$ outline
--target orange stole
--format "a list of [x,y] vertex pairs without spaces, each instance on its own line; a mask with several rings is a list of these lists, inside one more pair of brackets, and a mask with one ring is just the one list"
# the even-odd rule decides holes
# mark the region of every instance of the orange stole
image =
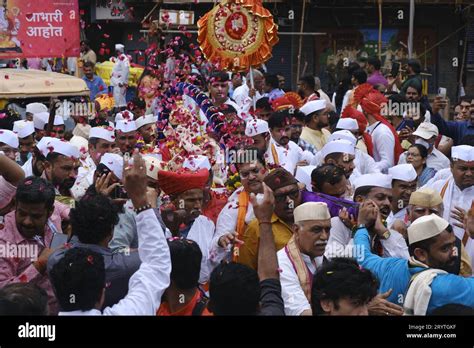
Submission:
[[292,236],[289,241],[285,247],[285,251],[287,255],[291,262],[294,269],[297,274],[300,284],[303,290],[308,301],[311,302],[311,294],[312,280],[313,276],[308,269],[296,244],[294,236]]
[[[238,239],[242,240],[246,228],[245,219],[248,208],[249,202],[249,193],[244,190],[239,194],[238,201],[238,212],[236,230]],[[238,261],[240,245],[235,244],[233,252],[233,261],[236,262]]]
[[271,146],[271,150],[274,162],[275,165],[279,165],[280,163],[279,164],[278,154],[276,150],[275,146],[272,142]]

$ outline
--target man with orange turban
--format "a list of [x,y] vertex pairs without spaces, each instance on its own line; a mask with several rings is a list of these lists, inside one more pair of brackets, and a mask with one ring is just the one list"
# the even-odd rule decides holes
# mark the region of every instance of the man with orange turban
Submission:
[[209,281],[210,274],[213,268],[225,255],[225,249],[220,257],[215,257],[217,261],[211,260],[210,254],[211,244],[215,231],[215,226],[213,222],[202,214],[204,193],[203,192],[208,180],[209,172],[206,168],[195,171],[185,168],[174,172],[170,171],[158,171],[158,181],[164,193],[169,196],[171,203],[162,208],[162,217],[165,224],[171,232],[173,237],[180,237],[195,241],[199,246],[203,255],[201,263],[201,267],[199,283],[204,284]]
[[364,83],[357,88],[354,93],[354,101],[361,106],[364,115],[368,122],[367,132],[371,136],[373,144],[373,155],[374,159],[377,163],[378,168],[385,173],[398,162],[399,157],[403,150],[402,149],[396,132],[392,125],[381,116],[382,105],[387,103],[387,99],[378,91],[374,89],[371,85]]

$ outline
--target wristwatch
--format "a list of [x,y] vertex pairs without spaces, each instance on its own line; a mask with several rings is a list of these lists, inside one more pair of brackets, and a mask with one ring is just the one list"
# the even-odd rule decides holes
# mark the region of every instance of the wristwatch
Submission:
[[389,230],[388,228],[382,235],[382,237],[385,241],[386,240],[391,236],[391,234]]

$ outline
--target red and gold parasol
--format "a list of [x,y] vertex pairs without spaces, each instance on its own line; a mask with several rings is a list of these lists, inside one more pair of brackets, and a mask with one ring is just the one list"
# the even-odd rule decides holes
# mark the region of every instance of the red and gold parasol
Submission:
[[252,67],[259,66],[270,58],[272,48],[278,41],[277,31],[278,27],[274,22],[272,14],[262,6],[262,0],[224,0],[201,18],[198,22],[198,40],[201,49],[207,59],[214,63],[218,63],[222,69],[227,69],[237,71],[245,71]]

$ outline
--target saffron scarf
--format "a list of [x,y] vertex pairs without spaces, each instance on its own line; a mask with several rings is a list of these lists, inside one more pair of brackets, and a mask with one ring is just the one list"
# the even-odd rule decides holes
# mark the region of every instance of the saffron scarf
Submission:
[[311,302],[311,289],[312,285],[313,275],[309,270],[304,261],[295,240],[294,234],[285,247],[285,251],[294,269],[297,274],[300,284],[308,301]]
[[[242,240],[245,230],[246,226],[245,221],[246,214],[248,209],[249,201],[249,195],[247,191],[243,190],[238,197],[238,210],[236,230],[238,239]],[[239,251],[240,245],[235,243],[233,254],[233,262],[237,262],[239,255]]]

